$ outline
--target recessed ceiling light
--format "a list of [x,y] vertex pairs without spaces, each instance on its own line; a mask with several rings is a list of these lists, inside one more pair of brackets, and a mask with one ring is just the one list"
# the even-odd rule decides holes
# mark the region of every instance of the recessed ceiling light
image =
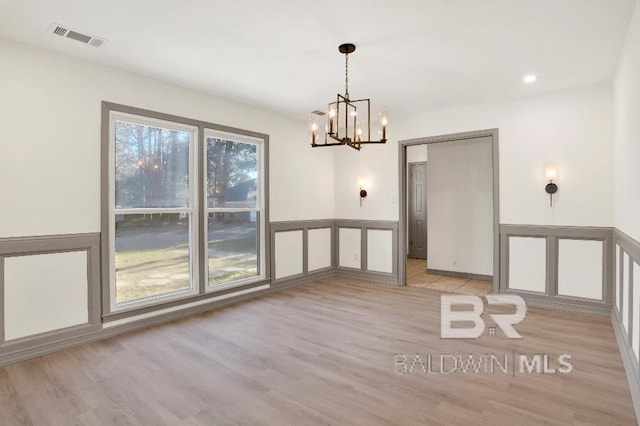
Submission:
[[536,81],[537,79],[536,75],[530,74],[532,75],[528,75],[523,78],[524,83],[530,84]]

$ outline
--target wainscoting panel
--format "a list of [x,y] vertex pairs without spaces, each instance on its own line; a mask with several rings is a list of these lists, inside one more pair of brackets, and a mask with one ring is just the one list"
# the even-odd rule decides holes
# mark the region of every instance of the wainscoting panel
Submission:
[[637,417],[640,418],[640,365],[639,361],[640,351],[640,242],[620,231],[615,228],[614,235],[616,250],[615,263],[616,275],[616,302],[612,310],[611,319],[623,360]]
[[633,264],[633,288],[632,292],[633,296],[631,304],[633,308],[632,314],[633,318],[631,329],[636,331],[632,335],[632,346],[637,360],[640,360],[640,265],[634,261]]
[[327,228],[311,229],[308,232],[308,271],[310,272],[326,268],[331,268],[332,264],[332,227]]
[[362,232],[360,228],[356,228],[338,227],[339,249],[339,266],[345,268],[361,269],[362,261],[361,240],[362,242]]
[[627,253],[623,254],[622,285],[622,310],[621,312],[623,324],[625,331],[629,332],[629,323],[630,309],[633,306],[629,303],[631,299],[630,296],[630,257]]
[[100,234],[68,235],[0,239],[0,365],[15,354],[28,349],[50,345],[61,340],[76,338],[101,329],[100,278]]
[[338,262],[337,274],[363,280],[388,284],[398,285],[398,222],[390,221],[344,220],[336,220],[338,242],[336,246]]
[[615,249],[616,254],[615,265],[615,299],[616,307],[619,311],[621,308],[622,292],[621,281],[622,283],[621,270],[621,266],[622,256],[621,258],[622,249],[619,244],[616,244]]
[[88,323],[88,289],[87,256],[86,252],[74,252],[43,254],[8,257],[5,259],[4,276],[4,325],[5,341]]
[[271,288],[280,288],[309,282],[330,275],[334,274],[335,265],[334,254],[335,236],[335,220],[310,220],[304,221],[271,222],[270,226],[272,250],[271,267],[272,278]]
[[[368,281],[398,285],[398,261],[397,257],[398,233],[398,223],[394,221],[340,220],[311,220],[303,221],[271,222],[270,226],[272,250],[271,268],[274,279],[271,287],[311,281],[335,274]],[[296,258],[295,267],[290,267],[291,259],[284,259],[292,256]],[[292,236],[287,233],[296,233],[295,242]]]
[[297,275],[303,274],[303,231],[284,231],[275,233],[275,280]]
[[508,285],[509,289],[528,291],[540,293],[546,293],[546,282],[547,270],[546,239],[538,237],[524,237],[510,236],[507,241],[508,245]]
[[367,270],[386,273],[392,274],[393,270],[393,232],[390,230],[367,229]]
[[569,296],[597,300],[603,300],[604,256],[603,241],[558,239],[558,295]]
[[501,242],[500,259],[501,269],[500,292],[520,294],[530,305],[565,310],[606,315],[610,314],[614,298],[614,273],[613,269],[614,257],[613,229],[609,228],[541,226],[529,225],[500,225]]

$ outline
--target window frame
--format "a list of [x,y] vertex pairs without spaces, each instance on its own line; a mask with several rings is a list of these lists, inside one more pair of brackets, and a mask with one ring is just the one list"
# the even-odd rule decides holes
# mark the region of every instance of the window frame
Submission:
[[[101,152],[101,213],[102,311],[103,323],[115,321],[138,315],[164,310],[172,311],[186,309],[192,305],[205,303],[210,299],[245,291],[271,283],[271,248],[269,218],[269,169],[269,136],[265,134],[193,119],[102,101]],[[259,245],[258,268],[260,273],[255,277],[209,286],[207,238],[209,210],[217,210],[208,208],[206,196],[206,140],[211,136],[227,135],[227,140],[256,144],[258,150],[257,205],[249,210],[259,212],[258,231]],[[135,302],[117,305],[115,298],[115,211],[122,211],[126,214],[143,214],[152,210],[157,213],[175,213],[191,210],[189,231],[190,237],[191,289],[172,293]],[[181,131],[193,131],[189,144],[189,172],[190,186],[189,190],[190,204],[189,208],[161,208],[115,209],[115,121],[114,117],[123,121]],[[235,211],[247,211],[247,209],[231,209]]]

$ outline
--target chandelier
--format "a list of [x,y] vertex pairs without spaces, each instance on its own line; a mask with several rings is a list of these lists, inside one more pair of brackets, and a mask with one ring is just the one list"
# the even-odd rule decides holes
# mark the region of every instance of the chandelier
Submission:
[[379,140],[371,140],[371,121],[370,98],[351,100],[349,94],[349,86],[348,63],[349,55],[356,50],[356,45],[349,43],[339,45],[339,52],[345,55],[345,95],[337,94],[337,100],[328,104],[327,118],[324,135],[324,143],[318,141],[318,125],[317,118],[326,114],[317,110],[311,124],[311,147],[318,147],[347,145],[357,150],[361,149],[363,144],[386,143],[388,131],[388,114],[384,111],[379,112]]

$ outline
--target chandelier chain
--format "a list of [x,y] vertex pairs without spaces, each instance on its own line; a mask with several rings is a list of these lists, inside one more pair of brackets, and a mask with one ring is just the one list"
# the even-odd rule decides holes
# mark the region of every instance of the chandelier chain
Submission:
[[349,99],[349,93],[348,84],[349,80],[348,73],[348,59],[349,53],[345,54],[345,98],[348,99]]

